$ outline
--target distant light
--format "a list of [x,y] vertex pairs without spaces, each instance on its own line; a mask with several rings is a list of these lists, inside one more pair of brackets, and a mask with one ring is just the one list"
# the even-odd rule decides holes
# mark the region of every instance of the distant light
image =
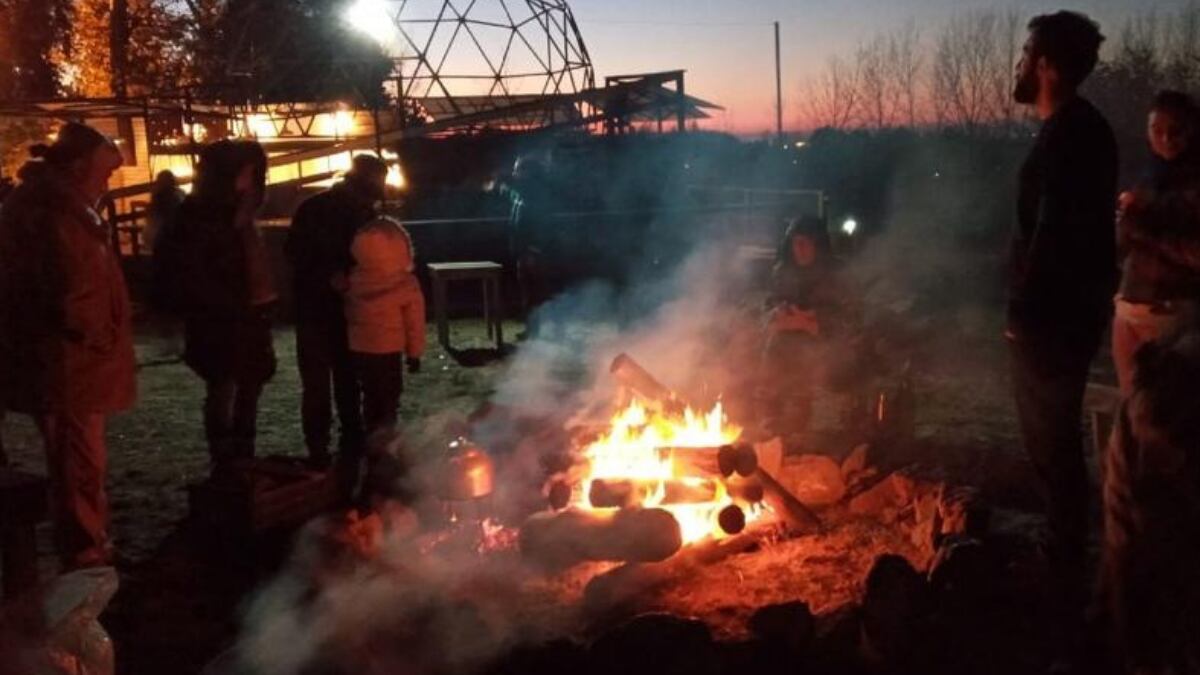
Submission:
[[354,113],[348,110],[337,110],[333,115],[333,119],[335,136],[340,137],[348,135],[355,130],[355,117]]
[[807,144],[805,141],[797,141],[794,145],[795,148],[798,149],[804,148]]
[[395,40],[395,29],[393,18],[388,10],[388,3],[384,0],[358,0],[347,8],[343,13],[343,20],[354,29],[366,35],[383,47],[389,47]]
[[841,228],[844,234],[852,236],[854,235],[858,228],[858,224],[854,218],[848,218],[843,223]]

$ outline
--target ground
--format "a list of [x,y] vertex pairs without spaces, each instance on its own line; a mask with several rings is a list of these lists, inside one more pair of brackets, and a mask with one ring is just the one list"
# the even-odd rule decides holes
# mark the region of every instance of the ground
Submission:
[[[138,331],[140,398],[136,409],[112,420],[109,433],[113,531],[121,553],[122,588],[103,621],[115,639],[120,674],[199,672],[235,635],[239,604],[276,560],[256,560],[257,551],[216,552],[188,538],[183,523],[187,508],[185,486],[206,476],[207,464],[200,421],[202,385],[182,364],[165,359],[168,343],[150,330]],[[997,505],[1021,512],[1037,507],[1031,473],[1019,450],[1013,406],[1009,396],[1005,351],[994,321],[987,321],[946,341],[955,345],[924,366],[918,377],[918,460],[942,466],[951,479],[980,486]],[[422,372],[409,379],[402,402],[402,419],[411,421],[450,411],[467,414],[487,399],[504,368],[504,361],[468,367],[459,364],[432,341]],[[280,368],[261,399],[259,454],[303,455],[298,406],[299,393],[292,332],[283,328],[275,336]],[[4,439],[17,466],[41,473],[43,464],[35,431],[25,418],[10,416],[3,425]],[[486,346],[481,322],[455,322],[455,340],[462,346]],[[38,535],[46,575],[54,569],[46,527]]]

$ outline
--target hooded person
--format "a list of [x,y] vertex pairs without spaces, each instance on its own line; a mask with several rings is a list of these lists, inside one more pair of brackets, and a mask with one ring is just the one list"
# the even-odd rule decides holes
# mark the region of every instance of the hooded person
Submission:
[[274,375],[276,365],[270,319],[277,297],[264,242],[254,220],[264,196],[267,157],[258,144],[248,141],[217,141],[202,150],[193,190],[181,205],[177,224],[180,250],[178,275],[185,323],[184,362],[205,381],[204,426],[214,476],[226,476],[234,460],[254,456],[258,399],[265,383]]
[[361,455],[364,436],[360,405],[361,394],[350,362],[343,299],[331,283],[334,278],[346,274],[353,262],[350,250],[355,232],[376,216],[376,203],[384,198],[388,168],[383,160],[373,155],[354,156],[351,169],[342,182],[303,201],[294,215],[285,245],[285,253],[292,269],[293,295],[296,318],[296,354],[302,389],[301,410],[303,433],[310,460],[319,468],[329,464],[332,420],[331,408],[336,408],[339,425],[339,453],[348,457]]
[[834,340],[846,335],[846,307],[850,304],[846,288],[841,284],[834,266],[831,242],[824,220],[817,218],[800,218],[791,223],[781,241],[767,299],[767,335],[763,365],[765,403],[774,427],[770,431],[802,443],[810,422],[815,388],[831,386],[835,374],[849,358]]
[[50,146],[34,146],[32,159],[19,171],[20,183],[6,200],[0,220],[0,395],[6,408],[33,416],[44,440],[50,478],[56,547],[65,569],[107,565],[112,561],[112,547],[108,534],[109,509],[105,486],[107,458],[105,431],[107,416],[131,408],[136,396],[135,368],[129,299],[121,267],[107,225],[96,209],[110,177],[123,160],[114,142],[85,124],[67,123]]
[[[360,228],[351,245],[352,266],[344,281],[344,301],[349,353],[362,394],[362,415],[368,435],[374,439],[382,438],[395,429],[400,396],[403,390],[403,371],[406,364],[410,373],[418,372],[426,343],[425,301],[419,282],[414,273],[415,253],[410,235],[398,220],[388,217],[378,217]],[[348,484],[357,482],[357,464],[346,463]]]
[[1200,577],[1195,573],[1200,564],[1200,416],[1196,415],[1195,402],[1200,396],[1200,329],[1191,317],[1177,325],[1174,331],[1143,347],[1136,355],[1136,367],[1130,393],[1123,402],[1105,457],[1103,477],[1104,513],[1104,541],[1100,580],[1100,604],[1111,630],[1105,643],[1116,648],[1112,657],[1123,673],[1192,673],[1200,669]]

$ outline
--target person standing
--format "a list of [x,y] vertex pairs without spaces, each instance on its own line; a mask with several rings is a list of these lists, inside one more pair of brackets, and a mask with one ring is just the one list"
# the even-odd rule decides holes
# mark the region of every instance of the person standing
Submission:
[[360,406],[360,392],[350,361],[342,296],[332,285],[334,277],[347,273],[352,262],[350,247],[356,231],[375,216],[377,203],[384,198],[388,166],[374,155],[357,155],[343,181],[303,202],[295,213],[285,246],[285,253],[292,267],[296,326],[296,353],[302,388],[301,409],[303,432],[310,461],[320,469],[330,464],[329,445],[331,441],[332,407],[336,405],[339,427],[339,453],[348,459],[361,454],[364,435]]
[[204,424],[214,478],[227,476],[234,460],[252,457],[255,451],[257,404],[264,384],[274,375],[276,365],[270,319],[277,297],[262,236],[254,220],[265,193],[266,155],[256,142],[223,140],[213,143],[201,152],[193,191],[181,205],[178,222],[180,247],[178,278],[185,321],[184,362],[205,381]]
[[136,398],[135,366],[129,298],[117,254],[113,249],[107,225],[95,207],[106,192],[109,178],[122,162],[122,155],[112,141],[85,124],[67,123],[50,146],[35,146],[34,158],[20,170],[21,183],[6,200],[0,222],[0,390],[5,408],[34,416],[43,439],[50,482],[56,549],[65,570],[110,565],[114,550],[108,534],[109,506],[105,488],[107,461],[105,430],[108,415],[131,408]]
[[1185,314],[1195,313],[1200,296],[1200,154],[1196,147],[1196,123],[1200,120],[1195,103],[1185,93],[1166,90],[1157,94],[1150,110],[1147,129],[1152,156],[1148,170],[1135,188],[1121,194],[1118,224],[1118,242],[1123,255],[1121,284],[1115,302],[1115,313],[1112,330],[1113,354],[1122,394],[1128,397],[1133,391],[1135,355],[1142,346],[1169,333]]
[[1019,174],[1017,224],[1011,244],[1006,336],[1010,345],[1013,383],[1022,441],[1039,478],[1046,505],[1051,537],[1050,558],[1066,621],[1074,621],[1086,596],[1085,566],[1089,501],[1081,422],[1083,397],[1089,370],[1110,317],[1117,276],[1113,214],[1116,201],[1117,147],[1109,124],[1093,105],[1078,94],[1078,89],[1095,67],[1103,37],[1095,21],[1078,13],[1062,11],[1033,18],[1016,74],[1014,100],[1032,107],[1043,123]]
[[[351,250],[354,263],[345,279],[345,310],[350,358],[362,392],[362,416],[372,442],[370,462],[380,455],[379,443],[389,439],[396,426],[399,402],[403,389],[403,373],[406,365],[410,373],[418,373],[426,342],[425,301],[419,282],[414,273],[415,255],[410,235],[397,219],[379,217],[364,225],[353,239]],[[344,464],[344,487],[351,491],[358,478],[358,461]]]

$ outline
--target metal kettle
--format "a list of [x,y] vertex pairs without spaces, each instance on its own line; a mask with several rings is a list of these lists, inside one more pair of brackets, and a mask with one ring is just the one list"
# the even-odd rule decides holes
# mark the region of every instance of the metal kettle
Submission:
[[494,464],[492,458],[480,447],[463,437],[459,437],[448,445],[448,453],[443,464],[441,487],[441,496],[444,500],[457,501],[465,501],[474,500],[489,496],[493,492],[494,480]]

